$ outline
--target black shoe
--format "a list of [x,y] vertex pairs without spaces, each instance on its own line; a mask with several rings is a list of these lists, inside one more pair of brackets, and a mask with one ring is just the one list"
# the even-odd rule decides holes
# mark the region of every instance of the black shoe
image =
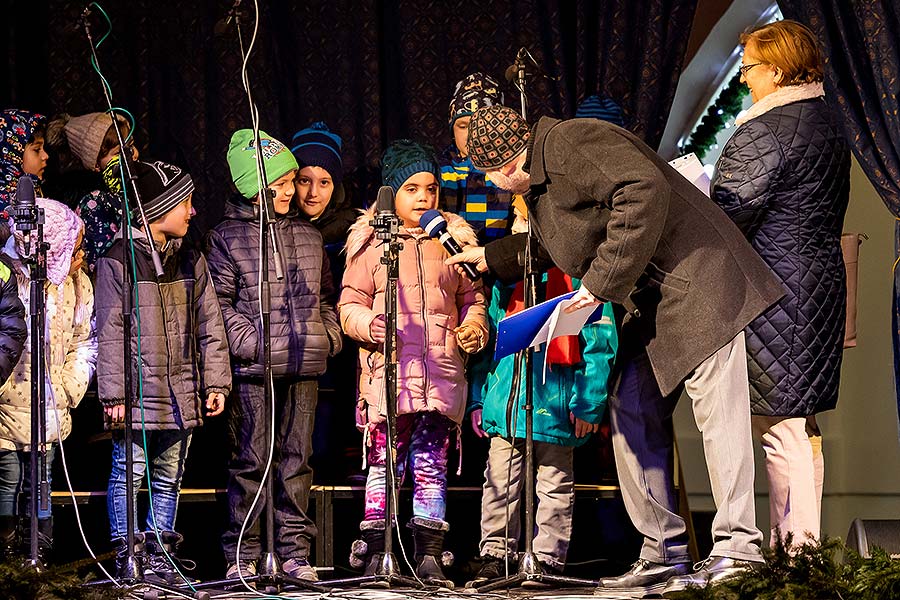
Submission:
[[703,588],[711,584],[715,584],[738,575],[760,563],[740,560],[718,556],[711,556],[704,561],[698,564],[694,572],[675,577],[669,580],[662,593],[666,596],[683,590],[691,586]]
[[[544,581],[540,579],[529,579],[522,582],[521,587],[528,589],[546,589],[552,587],[552,583]],[[563,574],[563,570],[548,564],[542,561],[538,561],[543,575],[560,576]]]
[[[481,583],[491,580],[506,576],[507,573],[505,561],[503,559],[487,556],[482,558],[481,566],[473,579],[466,583],[466,588],[472,588]],[[516,566],[510,562],[508,571],[510,575],[516,574]]]
[[128,562],[129,549],[125,538],[114,538],[113,544],[116,555],[115,560],[116,579],[128,583],[142,580],[146,558],[145,549],[145,538],[143,533],[135,533],[133,551],[134,563]]
[[654,563],[644,559],[640,559],[632,565],[630,570],[621,576],[601,579],[594,595],[603,595],[613,592],[636,598],[641,598],[662,592],[670,578],[684,575],[690,573],[692,566],[688,563],[664,564]]

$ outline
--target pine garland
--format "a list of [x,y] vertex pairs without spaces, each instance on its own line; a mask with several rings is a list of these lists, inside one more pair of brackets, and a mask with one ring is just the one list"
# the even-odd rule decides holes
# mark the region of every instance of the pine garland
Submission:
[[41,571],[23,567],[21,558],[0,562],[0,591],[3,599],[20,600],[117,600],[127,597],[130,592],[130,588],[116,588],[111,585],[85,586],[86,580],[78,575],[78,569],[94,565],[93,561],[83,561],[59,567],[51,567]]
[[715,143],[717,135],[724,127],[726,122],[735,118],[738,113],[742,110],[744,97],[749,93],[747,86],[740,81],[740,72],[737,72],[721,92],[691,134],[687,143],[681,148],[682,154],[695,153],[701,160]]
[[881,600],[900,597],[900,561],[892,560],[885,551],[875,548],[870,558],[864,558],[846,547],[839,539],[824,538],[820,541],[807,543],[789,553],[793,538],[789,533],[784,541],[778,541],[774,547],[762,549],[764,563],[733,578],[705,588],[692,587],[669,596],[675,600]]

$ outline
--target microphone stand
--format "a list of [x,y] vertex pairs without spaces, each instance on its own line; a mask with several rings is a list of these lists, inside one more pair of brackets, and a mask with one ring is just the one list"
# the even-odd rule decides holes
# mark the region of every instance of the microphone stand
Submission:
[[399,253],[403,246],[399,239],[399,219],[393,211],[379,211],[371,222],[377,239],[381,241],[383,252],[380,262],[386,266],[386,282],[384,311],[385,321],[384,364],[383,391],[386,407],[385,498],[384,534],[384,551],[373,574],[328,581],[332,585],[360,585],[364,587],[390,588],[396,586],[423,587],[418,579],[401,575],[399,566],[393,552],[393,527],[396,520],[395,495],[399,487],[396,480],[397,364],[397,289],[399,277]]
[[[131,346],[132,316],[134,305],[134,278],[137,274],[130,270],[130,250],[133,244],[129,206],[127,200],[128,187],[127,182],[124,190],[120,230],[123,241],[123,251],[122,255],[123,275],[121,297],[123,334],[124,365],[123,376],[124,398],[124,423],[123,442],[125,446],[126,546],[127,553],[122,583],[134,584],[144,580],[143,568],[135,554],[135,533],[133,463],[133,422],[134,390],[132,369],[134,365]],[[156,245],[151,236],[149,226],[143,207],[143,203],[132,172],[130,151],[126,147],[119,120],[115,114],[110,91],[105,80],[101,74],[101,86],[120,148],[120,164],[124,180],[130,183],[135,205],[146,234],[157,279],[163,275],[162,263]],[[99,63],[89,21],[90,7],[83,11],[81,21],[95,67],[100,72]],[[179,593],[176,589],[154,581],[153,586],[168,591]]]
[[47,459],[46,420],[46,386],[45,339],[45,298],[44,287],[47,280],[46,258],[49,245],[45,242],[43,233],[44,209],[32,204],[28,209],[30,216],[17,215],[16,226],[20,231],[37,230],[37,240],[31,254],[22,258],[22,262],[28,264],[30,275],[30,299],[29,312],[30,320],[31,386],[30,495],[30,551],[25,566],[41,572],[44,568],[39,552],[39,515],[41,510],[46,511],[50,509],[50,496]]
[[[533,549],[535,521],[534,506],[535,484],[533,418],[533,384],[534,380],[533,347],[517,353],[514,377],[515,393],[519,393],[519,376],[523,361],[526,381],[525,386],[525,462],[524,517],[525,521],[524,542],[524,551],[520,559],[517,573],[504,577],[473,585],[472,589],[481,592],[519,586],[526,582],[533,582],[584,587],[597,587],[597,581],[544,573]],[[532,219],[528,219],[528,229],[524,257],[524,308],[533,307],[536,303],[536,273],[533,263],[535,233]],[[526,79],[526,56],[534,61],[527,49],[523,48],[518,53],[515,65],[517,70],[516,85],[520,92],[521,112],[523,118],[527,118]],[[510,432],[515,439],[515,430]]]
[[[253,127],[256,152],[257,172],[261,186],[258,195],[258,209],[260,245],[260,288],[261,338],[260,343],[264,344],[264,398],[274,403],[273,391],[274,387],[271,360],[270,328],[271,298],[269,271],[269,249],[271,244],[271,257],[277,281],[284,278],[279,239],[275,228],[274,191],[268,188],[258,126]],[[262,584],[267,593],[273,593],[286,584],[308,591],[322,592],[321,583],[304,580],[285,574],[275,551],[274,482],[271,468],[268,475],[261,485],[265,486],[264,506],[261,517],[264,521],[264,550],[258,561],[257,574],[241,578],[223,579],[192,586],[197,590],[212,588],[243,586],[252,583]],[[229,13],[235,22],[241,54],[245,57],[240,27],[240,12],[237,1]],[[271,440],[275,430],[274,415],[268,411],[268,416],[264,421],[266,438]],[[252,100],[252,94],[248,94],[250,98],[251,120],[255,125],[258,121],[258,108]],[[245,78],[245,85],[249,86],[249,80]]]

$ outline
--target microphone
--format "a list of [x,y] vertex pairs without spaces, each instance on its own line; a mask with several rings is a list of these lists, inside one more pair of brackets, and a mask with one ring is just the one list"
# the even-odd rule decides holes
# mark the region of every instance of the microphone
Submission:
[[13,209],[13,217],[15,228],[24,234],[24,253],[26,257],[30,254],[30,232],[36,228],[36,221],[34,213],[35,203],[35,193],[33,181],[29,175],[23,175],[17,181],[16,199]]
[[[446,220],[438,210],[428,210],[420,218],[419,225],[429,236],[438,240],[452,257],[462,252],[462,248],[454,238],[449,233]],[[462,268],[470,279],[475,280],[479,279],[480,275],[473,265],[466,263],[461,263]]]
[[214,26],[214,35],[219,36],[223,35],[227,30],[230,25],[238,15],[238,10],[243,0],[234,0],[232,7],[230,8],[225,17],[217,21]]
[[527,52],[526,48],[522,46],[517,53],[515,62],[506,69],[505,74],[505,79],[512,84],[517,78],[519,69],[524,65]]
[[395,213],[395,200],[393,187],[388,186],[381,186],[378,191],[376,202],[376,213]]

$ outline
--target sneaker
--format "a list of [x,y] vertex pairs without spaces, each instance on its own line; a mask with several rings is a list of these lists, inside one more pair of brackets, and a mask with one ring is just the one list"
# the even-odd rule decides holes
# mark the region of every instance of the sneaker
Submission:
[[283,563],[282,567],[285,574],[291,577],[305,581],[314,582],[319,581],[315,568],[309,564],[308,558],[290,558]]
[[239,563],[230,563],[227,568],[225,575],[225,579],[234,580],[239,580],[239,572],[242,577],[246,578],[255,576],[257,572],[255,560],[243,560]]

